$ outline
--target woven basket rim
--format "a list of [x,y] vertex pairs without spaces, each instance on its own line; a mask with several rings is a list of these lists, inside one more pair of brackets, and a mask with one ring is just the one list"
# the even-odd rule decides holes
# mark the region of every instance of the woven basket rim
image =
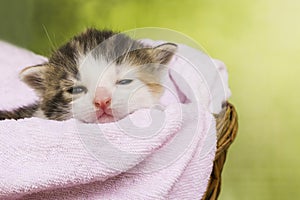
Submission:
[[234,141],[237,135],[238,125],[238,120],[237,113],[235,107],[231,103],[227,102],[224,106],[222,111],[219,114],[215,115],[216,120],[217,138],[217,149],[214,162],[213,168],[207,188],[205,193],[202,198],[202,200],[215,200],[218,198],[221,188],[221,176],[225,161],[226,161],[227,152],[230,146]]

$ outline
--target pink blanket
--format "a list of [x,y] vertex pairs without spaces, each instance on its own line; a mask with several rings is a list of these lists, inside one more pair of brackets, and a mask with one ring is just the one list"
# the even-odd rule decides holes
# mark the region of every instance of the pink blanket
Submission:
[[[191,93],[178,94],[177,97],[189,99],[184,104],[173,101],[167,91],[161,101],[168,105],[164,111],[153,109],[142,109],[115,123],[99,124],[85,124],[73,119],[61,122],[34,118],[19,120],[10,120],[0,121],[0,199],[144,199],[200,199],[205,191],[212,168],[216,147],[216,138],[215,121],[211,113],[218,110],[221,106],[221,102],[228,98],[229,93],[223,94],[223,98],[212,104],[216,104],[215,110],[211,108],[212,101],[209,97],[200,99],[191,97]],[[42,62],[47,59],[27,51],[0,41],[0,109],[8,109],[33,102],[37,97],[28,87],[18,80],[18,72],[24,67]],[[179,77],[174,73],[171,80],[166,80],[170,86],[181,92],[189,85],[178,84]],[[188,91],[202,93],[197,85],[191,84]],[[225,67],[219,63],[219,69],[224,71]],[[230,92],[226,84],[225,90]],[[227,82],[226,77],[221,80]],[[210,89],[214,91],[213,84]]]

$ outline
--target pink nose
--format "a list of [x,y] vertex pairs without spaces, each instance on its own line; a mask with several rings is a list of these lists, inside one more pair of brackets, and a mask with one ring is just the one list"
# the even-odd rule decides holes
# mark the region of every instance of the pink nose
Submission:
[[94,100],[94,105],[98,108],[104,109],[108,107],[109,105],[110,107],[111,101],[111,94],[106,88],[102,87],[97,87]]

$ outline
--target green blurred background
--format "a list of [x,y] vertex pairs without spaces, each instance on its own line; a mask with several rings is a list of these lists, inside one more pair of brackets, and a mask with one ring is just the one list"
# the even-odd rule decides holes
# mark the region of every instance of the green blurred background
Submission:
[[[58,46],[75,34],[90,26],[101,28],[111,28],[119,31],[142,27],[162,27],[177,30],[193,38],[204,47],[211,56],[221,59],[227,64],[230,77],[230,83],[233,95],[230,101],[236,106],[239,114],[240,125],[238,137],[230,150],[223,175],[223,182],[220,200],[267,200],[300,199],[300,156],[296,156],[299,151],[300,130],[299,125],[300,114],[298,110],[300,105],[299,81],[300,67],[300,26],[298,21],[300,17],[300,1],[292,0],[254,0],[250,1],[228,0],[108,0],[0,0],[0,38],[47,56],[53,46]],[[51,43],[45,30],[47,30]]]

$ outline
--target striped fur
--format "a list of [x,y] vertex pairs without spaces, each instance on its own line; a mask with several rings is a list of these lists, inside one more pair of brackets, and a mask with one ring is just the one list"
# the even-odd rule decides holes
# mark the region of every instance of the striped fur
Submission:
[[176,48],[175,44],[168,44],[166,49],[159,46],[155,48],[150,47],[130,38],[123,34],[118,34],[108,30],[104,30],[100,31],[95,29],[89,29],[84,32],[72,38],[69,42],[62,46],[51,55],[48,62],[43,64],[26,68],[20,73],[21,80],[26,83],[35,90],[39,97],[39,102],[35,104],[26,106],[10,111],[0,111],[0,120],[9,119],[20,119],[35,116],[55,120],[65,120],[74,117],[74,113],[72,113],[72,104],[74,100],[80,97],[75,97],[69,91],[76,83],[81,81],[81,75],[79,67],[83,59],[89,54],[96,59],[103,59],[108,63],[114,63],[116,67],[117,71],[125,65],[131,67],[136,70],[139,78],[143,83],[149,87],[149,91],[157,98],[161,94],[163,90],[160,84],[161,72],[156,65],[150,63],[167,64],[173,55]]

